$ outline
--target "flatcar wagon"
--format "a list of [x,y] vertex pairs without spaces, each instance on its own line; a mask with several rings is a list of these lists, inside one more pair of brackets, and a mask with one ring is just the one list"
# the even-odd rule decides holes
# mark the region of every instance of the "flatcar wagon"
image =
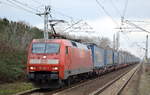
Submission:
[[92,53],[93,68],[93,77],[95,75],[99,75],[104,72],[106,68],[105,67],[106,62],[105,58],[106,60],[105,55],[105,49],[97,47],[96,45],[92,44],[91,44],[87,46],[91,49]]

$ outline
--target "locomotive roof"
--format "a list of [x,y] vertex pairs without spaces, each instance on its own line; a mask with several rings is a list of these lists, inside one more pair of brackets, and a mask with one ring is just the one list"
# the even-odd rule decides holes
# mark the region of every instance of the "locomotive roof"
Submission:
[[62,39],[46,39],[48,40],[42,39],[33,39],[32,43],[33,42],[54,42],[52,41],[57,42],[65,41],[68,42],[70,40]]
[[46,39],[48,40],[42,39],[33,39],[32,43],[37,42],[54,42],[59,43],[64,42],[65,45],[78,47],[79,48],[86,48],[87,50],[87,45],[86,45],[82,43],[76,42],[71,40],[63,39]]

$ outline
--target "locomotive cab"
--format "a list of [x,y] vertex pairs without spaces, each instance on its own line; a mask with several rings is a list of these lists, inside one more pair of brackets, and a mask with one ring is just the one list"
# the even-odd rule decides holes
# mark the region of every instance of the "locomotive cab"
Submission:
[[62,63],[61,65],[62,60],[61,56],[65,55],[62,53],[64,48],[62,48],[63,46],[61,43],[61,41],[45,40],[33,40],[31,44],[30,45],[28,52],[28,58],[27,67],[28,79],[34,82],[41,83],[39,84],[47,83],[53,81],[58,81],[60,77],[63,77],[60,72],[62,69]]

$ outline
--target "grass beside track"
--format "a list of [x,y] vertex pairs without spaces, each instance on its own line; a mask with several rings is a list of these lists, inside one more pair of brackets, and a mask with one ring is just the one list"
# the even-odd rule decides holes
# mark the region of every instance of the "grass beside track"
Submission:
[[20,92],[32,89],[34,88],[32,84],[30,83],[22,82],[18,82],[16,83],[10,83],[4,84],[0,84],[0,95],[12,95],[17,93]]

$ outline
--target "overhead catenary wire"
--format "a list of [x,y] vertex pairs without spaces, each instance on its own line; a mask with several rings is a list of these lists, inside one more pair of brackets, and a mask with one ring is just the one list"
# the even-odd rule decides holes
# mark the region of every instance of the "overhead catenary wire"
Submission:
[[70,26],[64,29],[64,31],[66,31],[74,26],[78,24],[82,21],[84,20],[80,20]]
[[33,11],[25,8],[20,5],[17,4],[9,0],[7,0],[7,3],[3,1],[1,1],[2,3],[9,6],[17,9],[22,10],[29,13],[37,16],[39,17],[41,17],[37,15],[36,12]]
[[95,0],[98,5],[105,13],[108,17],[110,17],[113,22],[118,26],[119,26],[116,20],[114,20],[114,18],[109,14],[101,3],[97,0]]
[[[44,4],[41,2],[39,1],[41,0],[30,0],[33,2],[39,5],[39,6],[43,6],[44,7],[46,5]],[[47,0],[49,1],[49,4],[47,2],[48,6],[50,3],[51,6],[51,0]]]
[[20,5],[15,3],[10,0],[7,0],[8,3],[12,4],[12,6],[15,6],[23,10],[32,14],[36,14],[36,13],[30,10],[25,8]]
[[8,3],[1,1],[0,2],[2,4],[4,4],[14,8],[19,8]]
[[[57,8],[51,5],[51,11],[52,9],[51,13],[53,10],[54,13],[66,18],[68,18],[73,22],[74,22],[74,18],[66,14],[64,14],[64,13],[57,10],[56,11]],[[46,6],[44,4],[40,4],[42,3],[37,0],[31,0],[34,2],[38,4],[40,5],[38,6]],[[54,10],[54,8],[55,8],[55,9]]]
[[52,9],[55,13],[60,15],[66,18],[68,18],[72,21],[74,22],[74,21],[73,17],[67,15],[54,9]]
[[41,6],[46,6],[42,3],[38,1],[40,0],[31,0],[32,2],[36,2],[35,3],[40,5]]
[[113,1],[114,0],[111,0],[111,2],[116,11],[117,12],[118,12],[121,18],[121,25],[119,29],[122,31],[123,31],[122,28],[123,30],[122,26],[123,28],[125,16],[127,9],[128,4],[128,0],[125,1],[125,5],[124,6],[122,14],[117,7],[115,5]]
[[[128,0],[126,0],[125,4],[121,18],[121,27],[124,25],[125,14],[126,14],[128,4]],[[119,29],[123,30],[121,28]]]
[[41,12],[36,9],[30,6],[26,3],[23,3],[17,0],[11,0],[15,2],[16,2],[16,3],[21,5],[31,10],[39,12]]
[[[123,32],[123,28],[122,28],[124,25],[125,14],[126,14],[128,4],[128,0],[126,0],[125,4],[122,15],[121,16],[121,22],[120,31]],[[129,42],[129,39],[127,35],[126,35],[128,39]],[[124,28],[124,30],[125,30],[125,29]]]
[[[45,5],[41,2],[38,1],[40,0],[31,0],[32,2],[38,4],[35,8],[38,10],[42,9],[42,11]],[[41,7],[42,7],[42,8],[41,9]]]
[[110,0],[111,3],[114,8],[121,18],[121,16],[122,16],[120,11],[114,3],[113,0]]
[[[33,13],[33,14],[36,14],[36,12],[31,11],[31,10],[35,10],[36,11],[34,8],[30,7],[28,4],[23,3],[17,0],[7,0],[9,3],[14,4],[10,6],[15,6],[17,8],[17,7],[20,8],[28,12]],[[62,15],[62,16],[66,17],[72,20],[71,21],[75,22],[73,20],[73,17],[67,15],[63,13],[53,9],[55,12],[58,13],[59,15]],[[52,19],[52,15],[50,15],[50,17]],[[24,8],[24,7],[27,7],[28,9]],[[35,0],[34,0],[35,3]],[[30,10],[27,10],[30,9]],[[38,3],[38,1],[37,2]],[[40,5],[40,6],[42,6]],[[25,6],[23,7],[23,6]],[[14,2],[13,2],[14,1]]]
[[135,24],[130,22],[131,21],[126,20],[125,23],[135,27],[143,31],[144,32],[150,33],[150,31],[147,30]]
[[[41,12],[37,10],[36,9],[28,5],[29,4],[23,3],[17,0],[11,0],[11,1],[9,0],[9,2],[14,3],[16,2],[17,3],[17,7],[20,7],[27,11],[33,10],[33,11],[38,11],[38,12]],[[71,21],[74,22],[73,17],[67,15],[61,12],[59,12],[59,11],[52,9],[54,12],[64,17],[69,18]],[[39,2],[38,0],[32,0],[34,2],[40,5],[40,6],[46,6],[44,4],[41,4],[41,2]],[[12,2],[12,1],[14,1],[14,2]],[[15,6],[16,4],[14,4]],[[51,15],[50,17],[52,17]],[[28,8],[28,9],[25,9]],[[30,10],[27,10],[30,9]],[[23,7],[23,6],[25,6]],[[19,5],[18,4],[19,4]],[[24,8],[25,7],[25,8]],[[33,13],[33,12],[32,12]]]
[[146,23],[148,23],[149,25],[150,21],[150,20],[129,20],[128,18],[128,21],[133,22]]
[[124,20],[125,16],[127,9],[128,4],[128,0],[126,0],[123,12],[122,17]]

